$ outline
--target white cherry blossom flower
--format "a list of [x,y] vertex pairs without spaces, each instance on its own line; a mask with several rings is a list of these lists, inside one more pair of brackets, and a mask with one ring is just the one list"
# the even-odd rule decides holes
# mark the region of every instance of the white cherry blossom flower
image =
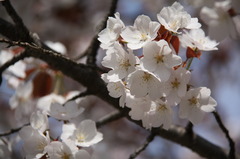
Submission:
[[149,95],[150,98],[155,99],[161,97],[163,93],[163,87],[161,83],[159,78],[156,77],[156,75],[148,71],[141,68],[139,68],[134,72],[130,74],[128,79],[127,80],[127,85],[130,89],[130,93],[136,97],[143,97],[147,95]]
[[109,95],[115,98],[119,98],[120,97],[119,101],[119,105],[122,107],[124,107],[126,98],[126,91],[127,91],[125,87],[125,84],[121,81],[117,81],[119,82],[110,82],[107,84],[107,88],[109,92]]
[[70,101],[68,102],[64,105],[60,104],[61,103],[56,103],[56,102],[51,104],[50,109],[49,115],[57,119],[62,120],[68,120],[76,117],[81,114],[84,110],[85,109],[81,107],[79,108],[78,104],[74,101]]
[[186,118],[192,122],[194,124],[196,124],[200,122],[203,118],[205,113],[214,111],[217,104],[217,102],[210,96],[211,92],[210,89],[209,89],[205,87],[201,87],[197,88],[191,89],[186,93],[186,96],[182,98],[182,100],[180,103],[179,114],[180,118]]
[[62,104],[65,102],[65,98],[63,96],[53,93],[50,94],[45,96],[44,96],[40,98],[39,99],[36,105],[37,105],[37,108],[43,112],[49,114],[50,110],[50,107],[52,103],[57,103],[55,102]]
[[158,19],[161,24],[162,25],[168,30],[174,33],[182,33],[178,31],[180,30],[178,29],[196,29],[201,27],[201,24],[199,23],[197,18],[191,18],[191,16],[186,12],[181,4],[177,2],[175,2],[169,7],[164,7],[157,16]]
[[165,86],[166,100],[167,100],[169,105],[176,105],[180,103],[181,99],[182,98],[186,95],[187,89],[187,84],[189,83],[191,75],[190,71],[189,71],[184,68],[181,67],[176,70],[172,71],[171,75],[168,81],[166,83],[165,81]]
[[35,112],[34,111],[31,115],[30,120],[30,124],[32,127],[33,128],[40,131],[41,132],[43,132],[49,128],[48,119],[47,115],[46,114],[39,111]]
[[214,3],[214,7],[212,8],[207,7],[203,7],[200,13],[200,16],[203,21],[203,22],[207,24],[209,28],[208,29],[208,33],[210,37],[215,39],[218,41],[220,41],[224,39],[229,36],[235,38],[239,36],[232,18],[229,14],[228,11],[231,7],[231,1],[229,0],[224,0],[226,1],[216,2]]
[[149,111],[145,112],[143,119],[142,118],[143,125],[146,129],[150,129],[153,127],[158,127],[162,126],[165,129],[169,129],[172,123],[172,109],[167,102],[164,102],[160,99],[157,100],[153,102],[152,103]]
[[101,43],[101,48],[106,49],[107,49],[115,43],[118,39],[122,30],[125,26],[121,19],[120,20],[120,15],[117,11],[117,13],[115,13],[115,18],[111,17],[109,17],[107,23],[107,27],[98,34],[98,39]]
[[132,49],[138,49],[143,47],[146,43],[155,39],[157,35],[157,33],[160,27],[160,24],[157,22],[151,21],[151,20],[148,16],[144,15],[141,15],[137,17],[134,23],[134,26],[130,26],[125,28],[121,34],[122,38],[127,42],[127,46]]
[[[120,80],[118,79],[122,79],[128,76],[128,74],[134,71],[135,70],[136,58],[132,52],[133,51],[126,52],[119,43],[115,43],[113,48],[108,50],[105,57],[103,58],[102,65],[108,68],[109,68],[113,69],[107,73],[107,79],[112,82],[116,82]],[[119,78],[116,78],[117,77]]]
[[79,150],[78,149],[76,146],[69,142],[67,143],[58,141],[54,141],[50,143],[45,149],[46,150],[49,157],[49,159],[78,159],[75,157],[75,153]]
[[150,96],[146,96],[141,98],[137,98],[131,95],[128,95],[126,101],[126,106],[130,108],[132,110],[130,111],[129,112],[129,116],[134,120],[142,120],[144,116],[145,113],[149,111],[152,103],[152,100],[148,97]]
[[67,125],[63,127],[63,132],[61,136],[61,138],[63,141],[67,140],[71,139],[70,140],[74,141],[75,145],[83,147],[88,147],[95,144],[99,142],[103,139],[103,137],[102,133],[98,132],[96,128],[96,124],[94,121],[90,120],[84,120],[76,127],[75,125],[71,124],[72,125]]
[[49,157],[49,159],[90,159],[91,157],[89,153],[85,150],[81,148],[82,149],[77,148],[75,144],[69,140],[65,141],[67,142],[54,141],[50,143],[50,144],[45,147],[45,149]]
[[143,48],[143,52],[144,58],[143,56],[142,61],[144,68],[151,72],[152,72],[163,81],[167,81],[169,78],[173,67],[178,65],[182,63],[181,57],[174,54],[172,52],[168,44],[165,40],[161,40],[157,42],[155,42],[155,41],[147,43]]
[[43,135],[40,131],[34,129],[30,126],[25,126],[27,127],[23,127],[19,133],[19,134],[23,141],[24,142],[23,147],[25,151],[26,155],[27,153],[28,158],[41,158],[45,153],[45,147],[50,143],[50,139],[48,133],[47,136]]
[[215,47],[220,43],[215,42],[217,41],[212,40],[207,36],[205,36],[205,34],[203,30],[201,29],[196,29],[192,30],[188,31],[190,32],[186,32],[180,36],[180,39],[182,46],[186,48],[189,47],[193,50],[209,51],[213,50],[217,50],[219,48]]
[[62,127],[62,132],[61,137],[60,135],[61,140],[65,142],[69,140],[69,139],[73,134],[76,129],[76,125],[73,123],[69,123],[67,124],[63,124]]

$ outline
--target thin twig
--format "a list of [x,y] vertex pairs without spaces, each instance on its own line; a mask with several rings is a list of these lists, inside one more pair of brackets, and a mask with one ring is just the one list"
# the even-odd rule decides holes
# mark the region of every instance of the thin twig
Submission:
[[71,98],[64,103],[65,104],[70,101],[76,100],[76,99],[87,96],[93,94],[91,93],[87,90],[83,92],[82,92],[75,96]]
[[193,134],[193,124],[189,121],[186,127],[187,134],[188,133],[190,133],[188,134],[192,136]]
[[137,157],[141,152],[145,150],[147,146],[151,143],[156,135],[157,134],[151,133],[147,138],[144,144],[142,145],[137,149],[136,150],[134,153],[130,155],[129,159],[133,159]]
[[229,133],[227,129],[224,125],[221,119],[219,114],[215,111],[214,110],[213,114],[219,126],[225,135],[229,143],[230,148],[229,155],[229,159],[235,159],[235,144],[231,137],[230,137]]
[[96,124],[97,128],[98,128],[104,125],[113,121],[115,121],[125,116],[124,115],[124,114],[118,111],[113,111],[115,112],[110,113],[103,117],[99,120],[96,122]]
[[8,132],[2,133],[1,132],[0,137],[6,136],[10,135],[19,131],[24,127],[30,125],[29,123],[25,124],[23,126],[13,129],[9,130]]
[[107,23],[108,17],[112,17],[116,11],[118,0],[112,0],[112,1],[109,12],[106,16],[104,20],[101,24],[97,33],[93,38],[89,46],[80,56],[75,58],[77,60],[78,60],[86,56],[87,56],[87,64],[90,64],[95,65],[96,63],[96,57],[98,49],[99,49],[100,43],[98,40],[98,33],[106,27]]
[[33,40],[31,36],[30,37],[30,33],[26,26],[24,24],[21,18],[15,10],[12,5],[10,1],[11,0],[6,0],[2,2],[2,4],[5,8],[8,13],[14,22],[16,26],[16,28],[17,26],[21,35],[22,40],[30,42],[30,41],[32,42]]
[[16,55],[10,60],[3,64],[0,68],[0,74],[5,70],[12,65],[13,65],[17,62],[24,59],[24,58],[29,57],[28,53],[27,52],[24,52],[20,53]]
[[[29,49],[38,50],[45,53],[57,55],[55,56],[64,56],[60,54],[59,53],[54,51],[55,50],[51,50],[45,49],[41,47],[34,44],[31,44],[27,42],[15,41],[8,40],[3,38],[0,38],[0,42],[9,44],[11,46],[20,46],[26,48],[24,49]],[[20,59],[18,60],[23,60],[21,59]],[[65,58],[67,58],[66,56]]]

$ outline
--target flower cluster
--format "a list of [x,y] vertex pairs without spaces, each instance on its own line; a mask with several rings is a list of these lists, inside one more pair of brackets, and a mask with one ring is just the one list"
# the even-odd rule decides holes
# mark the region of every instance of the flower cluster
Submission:
[[[23,142],[23,150],[25,151],[26,157],[30,159],[35,158],[45,158],[54,159],[67,158],[76,159],[80,158],[89,159],[91,158],[90,154],[85,150],[84,151],[83,147],[88,147],[101,141],[102,139],[102,134],[99,132],[97,132],[95,122],[91,120],[84,120],[79,124],[76,127],[75,124],[63,124],[62,135],[61,133],[60,139],[54,139],[53,141],[51,134],[53,130],[49,125],[47,114],[41,112],[40,110],[36,112],[32,113],[30,120],[30,125],[22,128],[19,134]],[[66,105],[67,108],[70,105]]]
[[[57,159],[66,158],[76,159],[80,158],[89,159],[91,158],[91,151],[87,148],[99,142],[103,139],[103,134],[97,131],[96,124],[93,120],[86,119],[81,121],[77,118],[83,113],[85,106],[89,104],[87,97],[79,98],[75,100],[70,100],[75,96],[79,95],[80,91],[71,91],[64,94],[60,93],[63,75],[57,71],[51,70],[47,64],[32,58],[31,58],[18,62],[7,69],[3,74],[4,78],[15,91],[9,101],[10,108],[14,113],[16,122],[15,123],[16,125],[31,124],[28,126],[24,126],[19,133],[20,139],[23,144],[24,158],[30,159],[41,158]],[[20,47],[16,47],[0,51],[0,65],[2,65],[13,58],[15,54],[21,53],[24,49]],[[54,43],[47,41],[47,45],[60,53],[65,54],[67,49],[60,43]],[[4,158],[10,151],[0,143],[0,147],[4,149],[5,152],[0,152],[0,159],[4,154]]]
[[[115,13],[115,18],[110,17],[107,22],[107,27],[99,33],[98,39],[101,43],[101,48],[106,50],[106,56],[103,58],[102,65],[111,70],[107,73],[102,74],[102,78],[107,84],[109,95],[115,98],[119,98],[119,104],[121,107],[128,106],[131,110],[129,114],[133,120],[142,120],[143,126],[149,129],[162,126],[164,129],[168,129],[172,123],[173,112],[172,110],[174,106],[179,105],[179,117],[186,118],[195,124],[202,120],[204,113],[214,111],[217,102],[210,96],[211,92],[207,87],[192,88],[189,84],[191,74],[189,68],[193,58],[201,56],[201,51],[207,51],[216,50],[217,42],[212,40],[205,35],[197,18],[193,18],[186,12],[181,4],[175,2],[171,6],[163,8],[157,16],[159,22],[153,21],[146,15],[141,15],[136,18],[133,26],[125,26],[120,17],[119,13]],[[185,62],[178,54],[180,45],[187,49]]]

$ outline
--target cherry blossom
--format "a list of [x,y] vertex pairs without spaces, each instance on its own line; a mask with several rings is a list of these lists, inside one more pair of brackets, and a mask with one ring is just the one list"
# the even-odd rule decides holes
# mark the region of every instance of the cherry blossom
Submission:
[[[109,68],[114,69],[110,71],[109,71],[107,75],[107,79],[112,82],[116,82],[116,80],[125,78],[127,75],[135,70],[136,58],[132,52],[131,51],[127,52],[123,49],[121,45],[117,43],[115,43],[113,49],[109,49],[107,52],[105,57],[103,58],[102,65]],[[118,77],[118,79],[114,78],[112,78],[116,76]]]
[[82,149],[80,151],[75,145],[75,144],[70,141],[64,142],[56,141],[54,141],[47,145],[45,149],[50,159],[61,159],[65,158],[70,159],[76,159],[84,157],[82,158],[86,159],[90,159],[90,156],[88,152]]
[[142,120],[146,112],[149,111],[152,103],[152,100],[148,97],[150,96],[146,96],[141,98],[135,98],[134,96],[130,95],[129,95],[126,100],[126,106],[130,108],[132,110],[129,112],[129,116],[134,120]]
[[121,34],[122,38],[127,42],[127,46],[131,49],[135,50],[136,49],[142,48],[146,43],[155,39],[157,35],[158,29],[160,28],[160,24],[157,22],[151,21],[151,20],[148,16],[144,15],[141,15],[137,17],[134,23],[134,26],[130,26],[125,28]]
[[83,120],[77,127],[74,125],[73,124],[69,125],[63,127],[63,133],[61,137],[62,140],[65,141],[70,139],[71,140],[78,146],[84,147],[88,147],[95,144],[99,142],[103,139],[103,134],[97,131],[95,122],[91,120]]
[[176,70],[172,71],[171,75],[169,79],[165,84],[165,86],[166,100],[167,100],[169,105],[177,105],[186,94],[187,90],[187,84],[189,83],[191,74],[190,71],[188,71],[184,68],[181,67]]
[[23,141],[24,142],[23,147],[25,151],[26,155],[27,153],[27,158],[40,158],[46,153],[45,148],[50,142],[50,139],[47,133],[46,137],[45,135],[44,135],[39,131],[34,129],[30,126],[25,126],[27,127],[23,127],[19,133],[19,134]]
[[183,97],[181,102],[180,103],[179,112],[179,116],[182,118],[186,118],[192,122],[194,124],[196,124],[200,122],[203,118],[205,113],[214,111],[217,104],[217,102],[210,96],[211,92],[210,89],[209,89],[205,87],[198,87],[200,88],[195,88],[191,89],[187,92],[185,97]]
[[182,61],[180,56],[174,55],[168,44],[165,40],[161,40],[157,42],[155,42],[155,41],[147,43],[143,48],[143,53],[144,57],[142,58],[142,62],[145,69],[151,72],[152,72],[163,81],[167,81],[169,79],[171,72],[172,68],[175,66],[180,65]]
[[118,39],[122,30],[125,26],[121,19],[120,20],[120,15],[117,11],[117,13],[115,13],[115,18],[111,17],[109,17],[107,23],[107,27],[98,34],[98,39],[101,43],[101,48],[106,49],[107,49],[115,43]]
[[70,101],[68,102],[63,105],[59,103],[53,103],[51,104],[50,109],[49,115],[57,119],[62,120],[68,120],[72,118],[74,118],[81,114],[84,110],[85,109],[81,107],[79,108],[78,104],[74,101]]
[[35,112],[34,111],[31,115],[30,120],[30,124],[32,127],[33,128],[40,131],[41,132],[43,132],[49,128],[48,119],[47,115],[39,111]]
[[124,107],[125,102],[126,98],[126,91],[127,91],[125,87],[125,84],[121,81],[117,81],[119,82],[110,82],[107,84],[107,88],[109,92],[109,95],[115,98],[119,98],[120,97],[119,101],[119,105],[122,107]]
[[207,24],[209,28],[208,27],[209,35],[210,37],[220,41],[227,37],[228,36],[235,38],[238,36],[238,32],[237,31],[234,23],[232,18],[229,14],[228,11],[231,7],[231,1],[229,0],[225,0],[220,2],[215,2],[213,8],[205,7],[203,7],[200,13],[200,16],[203,21],[203,22]]
[[180,36],[180,40],[183,47],[189,47],[193,50],[209,51],[213,50],[217,50],[219,48],[215,47],[220,43],[215,42],[217,41],[212,40],[207,36],[205,36],[205,34],[203,30],[201,29],[195,29],[193,30],[188,31],[190,32],[186,32]]
[[130,89],[130,93],[136,97],[143,97],[147,95],[149,95],[150,98],[155,99],[161,97],[163,93],[162,90],[163,87],[161,83],[159,78],[154,74],[142,68],[139,68],[134,72],[130,74],[128,80],[127,79],[128,86]]
[[150,129],[153,127],[158,127],[162,126],[165,129],[169,129],[172,123],[172,118],[173,114],[172,113],[172,109],[167,102],[164,102],[160,99],[157,100],[153,102],[152,103],[150,108],[149,111],[145,112],[143,119],[142,118],[143,125],[146,129]]
[[74,159],[74,157],[73,153],[69,147],[63,142],[58,141],[54,141],[52,142],[45,148],[47,152],[50,159],[61,159],[63,158]]
[[39,99],[36,105],[37,108],[43,112],[49,114],[50,110],[50,107],[53,102],[56,102],[62,104],[66,101],[65,100],[63,96],[53,93],[50,94],[45,96],[44,96],[40,98]]
[[168,30],[174,33],[182,33],[178,31],[180,30],[178,29],[196,29],[201,27],[201,24],[199,23],[197,18],[191,18],[191,16],[186,12],[181,4],[177,2],[175,2],[169,7],[164,7],[157,16],[158,19],[161,24],[162,25]]

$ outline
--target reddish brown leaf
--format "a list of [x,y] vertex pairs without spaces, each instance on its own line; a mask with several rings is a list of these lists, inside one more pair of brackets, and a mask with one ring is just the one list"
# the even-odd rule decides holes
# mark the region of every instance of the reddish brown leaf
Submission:
[[172,36],[171,40],[170,44],[171,43],[177,55],[178,55],[180,44],[179,38],[176,36]]

